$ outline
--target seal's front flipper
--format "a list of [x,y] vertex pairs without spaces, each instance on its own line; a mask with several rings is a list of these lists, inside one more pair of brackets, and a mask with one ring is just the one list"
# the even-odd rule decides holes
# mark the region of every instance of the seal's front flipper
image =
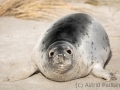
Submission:
[[101,67],[99,66],[101,65],[96,65],[93,67],[93,71],[92,69],[91,74],[97,77],[106,79],[106,81],[116,80],[117,79],[115,75],[112,73],[106,70],[105,70]]
[[37,69],[36,65],[32,63],[31,65],[31,63],[27,65],[28,66],[23,67],[15,72],[14,72],[11,74],[10,75],[8,78],[8,81],[15,81],[27,78],[31,75],[36,71],[37,71]]

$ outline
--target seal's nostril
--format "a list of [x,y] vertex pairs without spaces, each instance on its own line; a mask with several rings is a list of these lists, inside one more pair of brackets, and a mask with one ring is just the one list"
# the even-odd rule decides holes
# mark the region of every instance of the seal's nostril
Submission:
[[56,57],[58,62],[60,63],[64,63],[64,54],[58,54]]
[[58,57],[63,57],[63,54],[58,54]]

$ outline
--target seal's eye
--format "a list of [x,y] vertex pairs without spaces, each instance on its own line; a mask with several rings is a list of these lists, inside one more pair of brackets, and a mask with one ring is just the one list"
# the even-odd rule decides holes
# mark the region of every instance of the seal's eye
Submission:
[[54,54],[54,52],[50,52],[49,56],[52,57]]
[[67,51],[68,54],[72,54],[72,52],[69,48]]

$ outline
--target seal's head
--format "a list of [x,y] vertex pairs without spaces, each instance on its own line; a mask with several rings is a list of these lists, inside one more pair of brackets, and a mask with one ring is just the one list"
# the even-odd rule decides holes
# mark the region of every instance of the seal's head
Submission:
[[74,57],[73,52],[74,52],[72,47],[68,42],[66,45],[66,42],[58,42],[54,43],[51,45],[50,46],[48,49],[48,53],[47,56],[49,59],[48,58],[49,67],[55,71],[57,73],[62,74],[68,72],[66,71],[70,71],[68,70],[72,67],[73,57]]

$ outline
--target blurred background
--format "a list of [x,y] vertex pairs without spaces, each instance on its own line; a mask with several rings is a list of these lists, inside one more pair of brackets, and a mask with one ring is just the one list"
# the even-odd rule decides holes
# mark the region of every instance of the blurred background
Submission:
[[[23,19],[41,20],[56,20],[58,18],[67,14],[80,12],[85,13],[87,13],[94,16],[98,18],[105,19],[107,19],[103,17],[112,18],[113,18],[115,14],[119,11],[120,7],[120,0],[0,0],[0,16],[12,16]],[[115,8],[115,10],[111,10],[114,8]]]

